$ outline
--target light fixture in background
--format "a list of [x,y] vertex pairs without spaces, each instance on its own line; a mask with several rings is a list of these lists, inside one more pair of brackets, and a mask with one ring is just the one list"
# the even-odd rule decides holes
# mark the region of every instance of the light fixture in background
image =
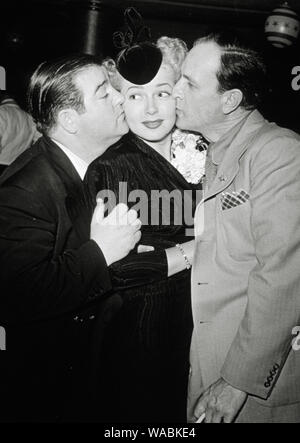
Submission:
[[300,22],[298,14],[289,6],[288,2],[286,2],[281,5],[272,11],[271,15],[267,19],[265,26],[265,33],[268,40],[272,45],[278,48],[285,48],[290,46],[294,44],[299,36],[300,28]]
[[84,36],[83,47],[82,52],[93,55],[102,55],[102,40],[101,35],[103,23],[103,9],[102,11],[103,1],[101,0],[88,0],[86,8],[86,14],[84,26]]
[[14,31],[9,31],[6,36],[5,42],[7,46],[11,49],[16,50],[21,50],[24,45],[24,36],[19,32],[17,32],[13,30]]

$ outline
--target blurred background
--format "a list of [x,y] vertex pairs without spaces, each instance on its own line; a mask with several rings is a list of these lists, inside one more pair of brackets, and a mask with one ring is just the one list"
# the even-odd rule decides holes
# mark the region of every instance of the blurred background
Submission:
[[[270,87],[269,93],[262,110],[268,119],[300,132],[300,120],[299,116],[300,93],[292,89],[292,68],[300,65],[300,39],[296,40],[292,45],[281,49],[274,47],[265,37],[265,23],[274,8],[281,4],[281,0],[97,0],[29,0],[21,2],[1,0],[0,31],[0,65],[6,69],[7,82],[6,87],[15,97],[21,106],[25,107],[25,101],[27,82],[32,72],[40,62],[62,55],[74,52],[83,52],[100,54],[104,56],[115,56],[117,52],[112,43],[112,34],[123,27],[123,13],[126,7],[135,6],[143,16],[146,23],[151,29],[153,40],[163,35],[183,38],[190,47],[195,39],[215,30],[234,32],[251,46],[261,51],[267,63]],[[289,0],[290,7],[296,12],[300,13],[300,0]]]

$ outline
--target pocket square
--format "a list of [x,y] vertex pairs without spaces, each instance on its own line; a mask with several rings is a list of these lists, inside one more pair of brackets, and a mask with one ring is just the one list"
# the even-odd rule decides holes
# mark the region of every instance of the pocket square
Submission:
[[245,191],[243,190],[239,190],[241,191],[225,192],[223,193],[221,199],[222,206],[222,210],[227,210],[238,206],[246,202],[250,197],[250,195]]

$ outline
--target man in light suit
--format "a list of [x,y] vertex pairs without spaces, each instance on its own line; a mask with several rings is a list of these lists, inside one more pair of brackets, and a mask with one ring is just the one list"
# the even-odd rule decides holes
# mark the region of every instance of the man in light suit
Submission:
[[300,319],[300,136],[266,121],[256,109],[262,96],[265,74],[264,65],[256,53],[235,43],[230,44],[217,35],[211,35],[196,42],[183,65],[182,76],[175,89],[179,128],[201,132],[211,143],[208,149],[206,179],[203,201],[198,206],[195,216],[196,245],[193,268],[192,297],[194,328],[191,349],[191,365],[188,404],[188,420],[193,422],[204,415],[206,423],[235,422],[300,422],[300,353],[292,343]]
[[32,148],[26,151],[5,171],[0,180],[0,326],[6,328],[6,351],[0,353],[0,421],[101,421],[101,376],[101,350],[105,328],[114,312],[120,308],[121,298],[112,292],[109,265],[125,257],[140,238],[140,222],[135,211],[129,211],[125,205],[118,205],[109,216],[104,219],[104,205],[100,201],[92,214],[83,179],[89,164],[128,131],[122,107],[123,97],[113,89],[99,60],[91,56],[79,55],[41,64],[33,74],[29,90],[29,104],[32,115],[43,135]]

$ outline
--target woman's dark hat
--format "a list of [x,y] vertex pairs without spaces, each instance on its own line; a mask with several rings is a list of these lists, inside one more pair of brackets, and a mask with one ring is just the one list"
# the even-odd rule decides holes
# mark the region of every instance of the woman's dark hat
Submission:
[[150,30],[144,24],[142,17],[133,7],[126,9],[124,15],[126,28],[125,32],[118,32],[113,35],[114,44],[117,48],[122,49],[117,58],[117,68],[120,74],[127,80],[132,83],[139,85],[147,84],[153,80],[157,74],[162,64],[162,54],[159,48],[150,41]]

